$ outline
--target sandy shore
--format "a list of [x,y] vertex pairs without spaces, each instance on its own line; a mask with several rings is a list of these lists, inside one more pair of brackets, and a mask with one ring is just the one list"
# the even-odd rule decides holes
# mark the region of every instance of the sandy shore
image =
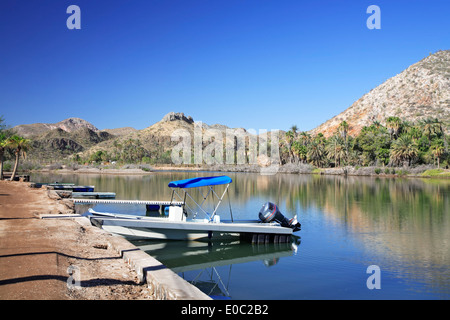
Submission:
[[[60,300],[81,299],[153,299],[147,285],[140,285],[136,273],[108,243],[110,235],[97,228],[82,224],[72,219],[40,219],[38,214],[72,213],[71,203],[48,198],[48,190],[29,188],[29,183],[0,181],[0,299],[56,299]],[[68,272],[69,267],[79,273],[79,278],[72,277]],[[68,279],[70,284],[76,284],[75,280],[79,281],[79,286],[68,286]]]

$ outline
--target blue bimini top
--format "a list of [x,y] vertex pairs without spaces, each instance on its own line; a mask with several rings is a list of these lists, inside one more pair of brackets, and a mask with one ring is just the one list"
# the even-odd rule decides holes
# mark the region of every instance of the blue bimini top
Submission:
[[232,182],[231,178],[227,176],[215,176],[211,177],[203,177],[193,178],[175,181],[169,182],[168,186],[172,188],[190,188],[208,186],[227,184],[228,184]]

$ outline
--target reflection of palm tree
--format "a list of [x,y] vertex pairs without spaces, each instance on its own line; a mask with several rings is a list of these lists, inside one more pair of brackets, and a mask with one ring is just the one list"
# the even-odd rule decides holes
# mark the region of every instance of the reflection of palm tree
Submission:
[[404,134],[393,142],[391,148],[391,157],[394,161],[399,163],[408,161],[408,165],[411,165],[411,162],[417,157],[419,152],[416,144],[409,135]]

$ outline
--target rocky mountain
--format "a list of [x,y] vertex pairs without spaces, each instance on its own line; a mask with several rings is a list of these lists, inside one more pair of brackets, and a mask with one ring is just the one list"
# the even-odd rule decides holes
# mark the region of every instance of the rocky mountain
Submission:
[[86,127],[82,127],[80,128],[69,132],[59,128],[48,131],[38,136],[34,136],[32,139],[32,149],[30,153],[34,159],[35,158],[42,160],[54,160],[61,159],[79,152],[82,152],[104,141],[112,139],[116,137],[105,131],[94,131]]
[[[99,151],[106,152],[114,158],[126,152],[133,153],[147,154],[148,156],[159,160],[164,159],[170,162],[172,148],[180,142],[180,140],[172,141],[172,134],[181,129],[190,134],[191,140],[191,146],[193,146],[194,140],[194,133],[195,123],[192,117],[180,112],[170,112],[164,116],[161,120],[150,126],[144,129],[134,131],[128,134],[117,136],[112,139],[102,142],[83,152],[81,156],[85,158]],[[201,129],[203,134],[208,129],[215,129],[223,132],[222,138],[226,140],[225,130],[230,128],[224,125],[210,125],[202,123]],[[213,138],[211,137],[203,136],[203,147],[210,144]],[[246,129],[237,128],[238,132],[246,133]]]
[[87,121],[79,118],[69,118],[54,124],[40,123],[29,124],[19,125],[13,128],[17,134],[27,138],[30,138],[38,136],[55,129],[61,129],[67,132],[73,132],[82,128],[87,128],[95,132],[99,131],[96,127]]
[[105,131],[98,130],[94,125],[87,121],[79,118],[69,118],[54,124],[39,123],[20,125],[13,128],[17,134],[32,139],[32,148],[29,153],[30,159],[49,160],[58,160],[78,152],[82,152],[101,142],[114,138],[115,136]]
[[120,127],[122,128],[109,129],[105,129],[101,130],[104,131],[116,136],[121,136],[136,132],[138,131],[137,129],[130,127]]
[[360,98],[347,109],[309,132],[314,135],[321,132],[327,137],[331,136],[336,130],[340,123],[345,120],[349,125],[349,135],[357,135],[364,126],[368,126],[376,120],[385,126],[387,117],[395,116],[410,122],[415,122],[430,117],[439,119],[443,122],[446,133],[450,133],[450,50],[437,52],[412,65],[399,74],[389,79]]

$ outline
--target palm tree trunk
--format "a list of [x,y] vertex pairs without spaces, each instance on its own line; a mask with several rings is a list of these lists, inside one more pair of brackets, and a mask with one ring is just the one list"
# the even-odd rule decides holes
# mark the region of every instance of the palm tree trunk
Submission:
[[2,151],[0,151],[0,180],[3,180],[3,162],[4,152]]
[[19,160],[19,153],[20,152],[16,151],[16,159],[12,175],[11,176],[10,181],[13,181],[15,177],[17,171]]

